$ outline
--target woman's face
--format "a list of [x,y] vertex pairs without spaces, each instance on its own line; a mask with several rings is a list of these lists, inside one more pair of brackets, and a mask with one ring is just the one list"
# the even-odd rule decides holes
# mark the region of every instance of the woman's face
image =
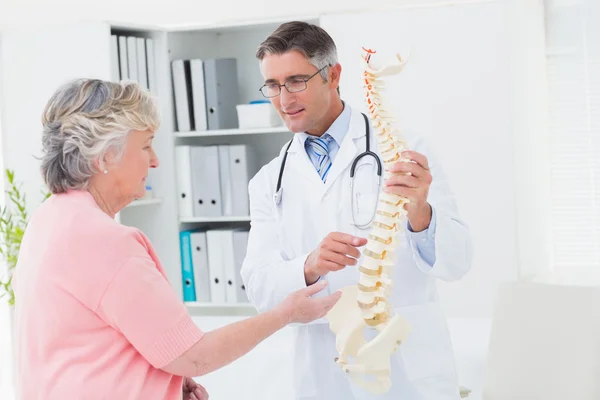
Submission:
[[128,135],[122,156],[118,165],[108,171],[109,174],[114,174],[113,176],[116,181],[116,190],[119,194],[132,200],[143,197],[146,191],[146,181],[148,174],[149,168],[157,168],[160,163],[152,146],[152,142],[154,137],[154,133],[150,131],[131,131]]

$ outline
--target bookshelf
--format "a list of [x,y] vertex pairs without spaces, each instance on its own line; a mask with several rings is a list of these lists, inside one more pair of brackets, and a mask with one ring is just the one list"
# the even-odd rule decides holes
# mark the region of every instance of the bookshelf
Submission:
[[233,222],[231,223],[240,222],[250,222],[250,216],[226,216],[222,217],[188,217],[180,218],[180,223],[184,224],[185,223],[226,223]]
[[282,126],[282,127],[255,128],[249,129],[232,129],[212,130],[204,131],[182,132],[175,132],[175,138],[199,138],[229,136],[259,135],[266,134],[287,133],[288,131],[286,127]]
[[191,302],[185,302],[188,310],[192,316],[203,316],[212,317],[216,316],[239,317],[252,316],[257,314],[257,312],[251,304],[247,303],[213,303]]
[[142,206],[146,206],[159,204],[163,201],[159,198],[152,198],[150,199],[144,199],[136,200],[128,205],[126,208],[138,207]]
[[[178,295],[183,299],[181,262],[179,236],[180,231],[194,229],[233,228],[249,228],[250,219],[249,215],[208,217],[204,216],[182,217],[178,208],[177,163],[175,150],[177,146],[200,146],[238,144],[250,145],[254,151],[257,168],[266,164],[279,154],[282,147],[292,136],[284,125],[247,129],[236,128],[198,131],[177,131],[177,120],[172,73],[172,60],[183,59],[236,58],[239,95],[239,104],[247,104],[252,101],[264,100],[258,89],[264,83],[255,54],[256,48],[282,21],[258,22],[236,26],[219,26],[171,30],[103,24],[103,38],[95,32],[95,40],[104,43],[103,47],[108,49],[111,35],[151,39],[154,47],[155,87],[151,90],[160,107],[162,124],[155,136],[154,146],[160,161],[159,168],[150,171],[148,180],[156,198],[136,201],[120,211],[118,219],[121,223],[141,229],[151,240],[163,262],[170,281]],[[254,315],[257,311],[248,303],[225,303],[185,302],[188,309],[193,316],[228,316],[243,317]],[[113,52],[109,50],[105,62],[108,66],[100,78],[110,79]],[[307,19],[316,24],[317,19]]]

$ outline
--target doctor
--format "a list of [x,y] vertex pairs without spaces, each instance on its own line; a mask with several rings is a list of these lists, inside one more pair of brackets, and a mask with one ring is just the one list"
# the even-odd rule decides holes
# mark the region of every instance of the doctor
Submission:
[[[290,22],[280,26],[260,46],[256,53],[265,82],[260,91],[270,100],[294,135],[278,156],[259,171],[249,184],[251,227],[247,254],[241,273],[250,300],[259,311],[264,312],[276,306],[290,293],[324,278],[330,283],[322,296],[358,282],[357,260],[369,234],[379,188],[375,157],[362,157],[351,180],[350,173],[353,161],[365,150],[367,138],[372,150],[378,152],[373,131],[360,112],[341,100],[338,88],[342,68],[337,60],[336,47],[331,37],[320,27],[302,22]],[[468,229],[460,218],[453,194],[440,166],[429,153],[422,140],[405,134],[411,150],[408,155],[415,163],[399,163],[394,167],[397,172],[410,172],[411,176],[398,176],[380,184],[387,190],[407,197],[412,201],[407,207],[408,220],[393,277],[394,287],[391,301],[396,313],[407,319],[413,329],[409,337],[392,357],[392,389],[384,396],[371,395],[350,382],[333,360],[337,356],[335,338],[324,318],[307,325],[295,326],[295,379],[296,399],[309,400],[391,399],[414,400],[421,399],[442,400],[459,399],[459,390],[449,334],[436,291],[436,280],[452,281],[460,279],[470,269],[471,243]]]

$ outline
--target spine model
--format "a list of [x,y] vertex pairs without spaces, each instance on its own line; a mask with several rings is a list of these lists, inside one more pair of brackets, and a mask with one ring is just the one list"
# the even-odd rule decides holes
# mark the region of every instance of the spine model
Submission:
[[[370,326],[375,326],[387,322],[391,315],[391,308],[387,300],[391,294],[392,286],[392,269],[395,259],[395,250],[398,245],[398,233],[405,225],[404,219],[406,214],[404,206],[409,200],[398,195],[381,191],[372,228],[368,238],[368,243],[363,253],[363,262],[359,268],[360,274],[357,299],[364,320]],[[388,179],[391,175],[389,170],[391,166],[400,161],[409,161],[402,159],[401,153],[408,148],[399,133],[393,126],[394,120],[383,104],[382,91],[385,85],[381,78],[401,71],[403,64],[396,65],[378,70],[373,69],[369,64],[371,56],[376,52],[362,48],[367,53],[363,58],[363,82],[370,120],[373,126],[384,168],[384,179]]]
[[[406,225],[405,219],[406,213],[404,206],[409,200],[398,195],[380,191],[376,213],[359,269],[360,275],[357,285],[350,286],[342,289],[342,296],[327,316],[331,330],[336,336],[336,346],[339,356],[335,360],[354,383],[374,393],[386,393],[392,385],[390,377],[390,358],[407,336],[410,329],[406,321],[398,315],[393,315],[393,310],[388,300],[391,294],[393,283],[392,278],[399,235]],[[362,48],[366,54],[362,57],[363,75],[363,82],[370,120],[375,131],[380,156],[383,163],[385,180],[391,176],[390,167],[398,162],[407,161],[400,156],[407,148],[397,129],[392,125],[396,122],[385,107],[382,92],[385,86],[382,78],[399,73],[404,65],[399,56],[396,64],[377,69],[370,64],[371,56],[376,52]],[[368,342],[365,338],[365,329],[376,330],[376,336]]]

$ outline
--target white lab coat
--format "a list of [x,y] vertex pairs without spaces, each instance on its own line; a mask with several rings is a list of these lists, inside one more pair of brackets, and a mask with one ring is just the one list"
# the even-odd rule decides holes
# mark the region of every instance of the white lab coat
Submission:
[[[447,400],[459,398],[453,353],[445,319],[438,300],[435,280],[453,281],[461,278],[470,268],[471,244],[469,232],[459,215],[448,181],[434,157],[425,147],[422,140],[405,135],[410,148],[427,155],[433,179],[428,200],[436,212],[435,250],[436,260],[432,268],[423,260],[409,234],[401,247],[393,278],[394,284],[392,302],[395,312],[407,319],[412,329],[408,338],[392,357],[392,389],[384,396],[370,395],[350,382],[333,360],[336,356],[335,339],[325,318],[310,324],[293,326],[296,332],[294,370],[296,398],[306,400],[394,399],[411,400]],[[296,134],[289,149],[282,184],[283,192],[280,206],[275,206],[274,195],[283,153],[261,169],[249,184],[251,227],[247,252],[241,273],[250,300],[260,313],[275,307],[290,293],[306,286],[303,271],[305,259],[329,232],[340,231],[367,238],[370,228],[356,229],[352,221],[350,166],[357,155],[365,149],[365,122],[359,111],[352,110],[350,125],[334,161],[325,184],[320,179]],[[329,294],[348,285],[356,285],[359,277],[356,267],[351,266],[325,276],[329,284],[322,294]],[[355,190],[364,198],[377,193],[376,174],[369,166],[373,161],[366,162],[355,182]],[[377,150],[375,134],[371,128],[371,150]]]

